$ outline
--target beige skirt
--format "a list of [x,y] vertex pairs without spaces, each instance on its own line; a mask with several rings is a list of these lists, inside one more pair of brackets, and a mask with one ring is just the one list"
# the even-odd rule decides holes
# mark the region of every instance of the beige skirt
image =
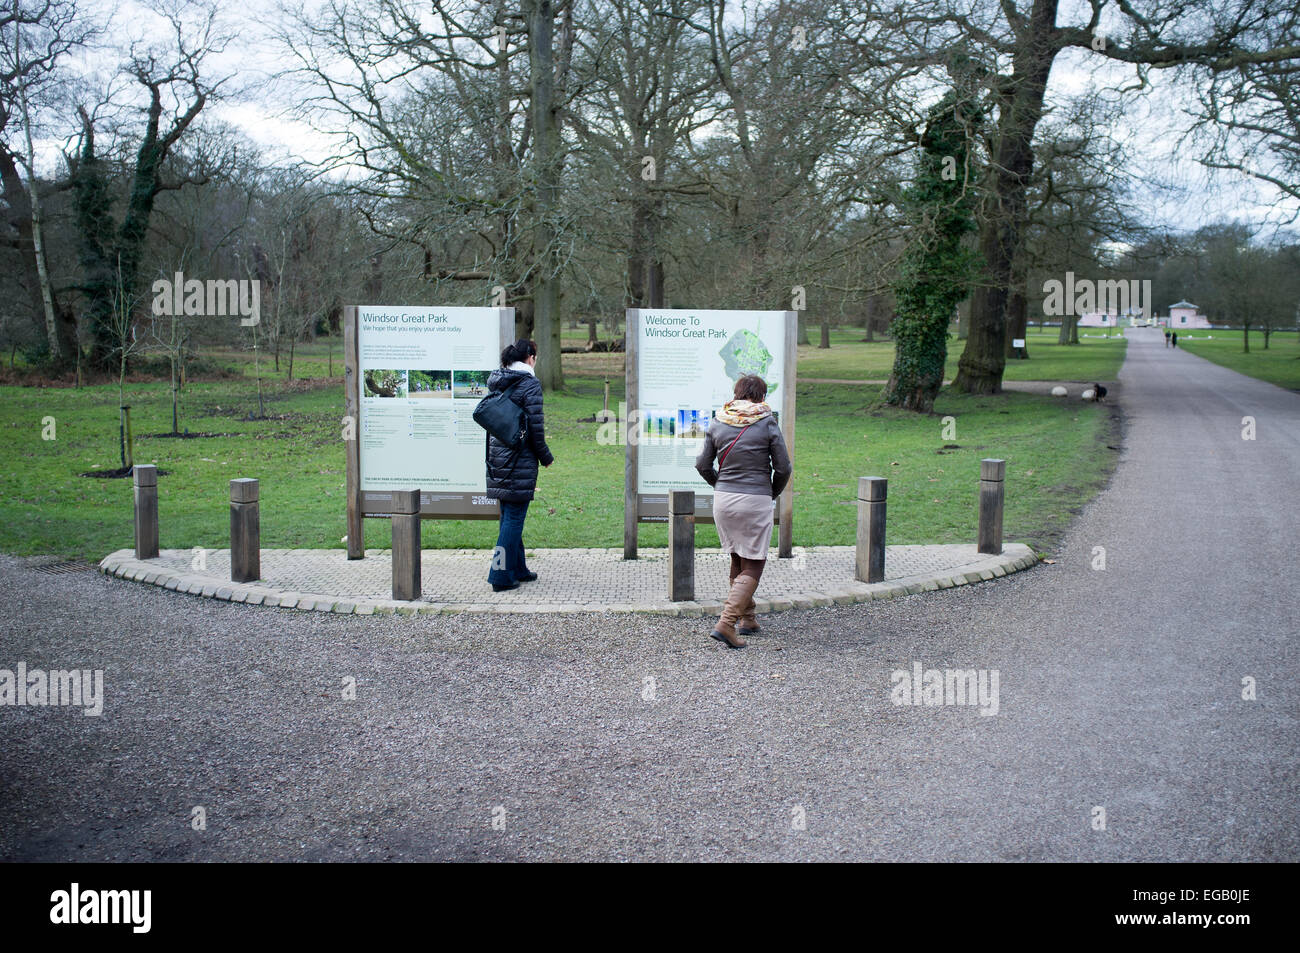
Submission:
[[770,495],[727,492],[715,492],[713,496],[713,515],[723,551],[735,554],[747,559],[766,559],[774,522],[774,505]]

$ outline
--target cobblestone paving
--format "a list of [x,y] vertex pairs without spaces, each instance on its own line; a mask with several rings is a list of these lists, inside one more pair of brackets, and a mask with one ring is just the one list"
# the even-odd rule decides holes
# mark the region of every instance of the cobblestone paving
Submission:
[[[696,601],[672,602],[667,598],[668,550],[642,549],[638,560],[624,561],[621,549],[529,549],[529,566],[540,578],[515,590],[497,593],[486,582],[490,552],[479,550],[423,550],[422,560],[423,597],[412,603],[391,600],[391,555],[389,550],[368,550],[364,559],[348,561],[344,550],[262,550],[260,580],[245,585],[230,582],[230,550],[164,550],[156,559],[136,560],[131,550],[116,551],[100,563],[102,572],[193,594],[231,601],[345,613],[473,611],[508,612],[645,611],[692,615],[716,612],[726,595],[728,557],[718,550],[696,551]],[[1033,565],[1037,557],[1023,544],[1008,544],[1000,556],[980,555],[973,544],[887,547],[884,583],[867,584],[854,581],[854,547],[796,547],[792,559],[769,559],[758,595],[760,612],[860,602],[988,580]]]

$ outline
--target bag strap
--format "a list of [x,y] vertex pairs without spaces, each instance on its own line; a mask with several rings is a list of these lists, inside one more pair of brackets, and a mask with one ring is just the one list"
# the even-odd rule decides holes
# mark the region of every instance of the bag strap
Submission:
[[745,426],[727,447],[719,457],[719,463],[718,467],[720,471],[726,457],[739,439],[753,424]]
[[525,379],[525,375],[521,375],[514,380],[507,387],[495,393],[502,395],[508,394]]

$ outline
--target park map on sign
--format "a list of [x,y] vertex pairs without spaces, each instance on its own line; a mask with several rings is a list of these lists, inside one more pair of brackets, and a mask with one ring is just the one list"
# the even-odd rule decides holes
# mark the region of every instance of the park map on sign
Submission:
[[[755,374],[767,380],[767,372],[772,360],[772,355],[760,338],[749,329],[739,329],[730,339],[719,352],[724,361],[725,372],[734,381],[747,374]],[[775,392],[777,385],[769,382],[769,394]]]

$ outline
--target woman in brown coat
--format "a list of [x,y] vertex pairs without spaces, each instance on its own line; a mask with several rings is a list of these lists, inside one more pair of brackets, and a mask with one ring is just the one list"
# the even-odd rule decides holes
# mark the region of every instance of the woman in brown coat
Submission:
[[758,633],[754,595],[764,568],[774,521],[773,503],[791,478],[792,468],[788,451],[770,406],[763,402],[768,391],[765,381],[757,375],[746,375],[735,381],[734,397],[717,413],[707,433],[704,446],[695,464],[700,474],[714,489],[713,514],[723,550],[731,554],[729,595],[711,635],[735,650],[746,646],[742,635]]

